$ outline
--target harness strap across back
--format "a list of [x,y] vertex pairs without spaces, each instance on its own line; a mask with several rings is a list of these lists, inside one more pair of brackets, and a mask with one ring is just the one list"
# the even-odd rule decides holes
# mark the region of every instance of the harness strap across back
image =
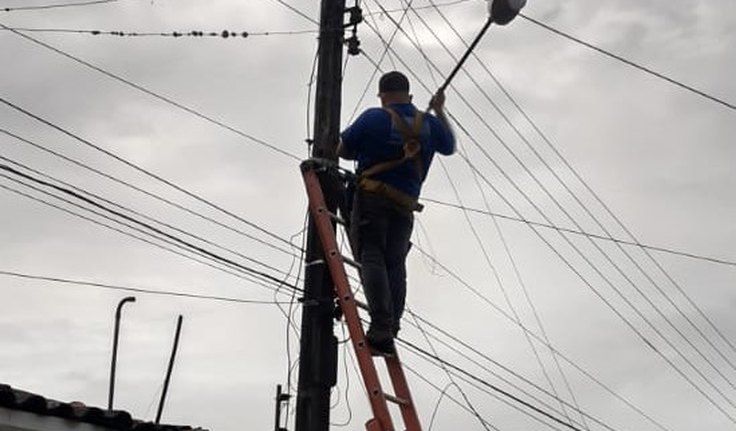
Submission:
[[418,110],[415,114],[411,127],[406,120],[391,108],[383,108],[391,117],[393,125],[398,129],[404,142],[402,157],[377,163],[362,172],[358,178],[358,187],[363,190],[383,195],[395,203],[401,209],[411,211],[421,211],[423,207],[416,198],[405,193],[385,183],[369,178],[375,175],[392,170],[411,160],[415,165],[416,173],[421,179],[424,170],[421,154],[421,133],[423,125],[424,113]]
[[405,119],[394,110],[390,108],[383,108],[391,116],[392,122],[398,129],[402,137],[404,143],[403,150],[403,156],[399,158],[377,163],[362,172],[361,177],[367,178],[396,168],[409,160],[413,160],[419,176],[423,176],[423,164],[421,156],[421,132],[423,124],[424,114],[422,111],[417,111],[414,117],[413,124],[410,126]]

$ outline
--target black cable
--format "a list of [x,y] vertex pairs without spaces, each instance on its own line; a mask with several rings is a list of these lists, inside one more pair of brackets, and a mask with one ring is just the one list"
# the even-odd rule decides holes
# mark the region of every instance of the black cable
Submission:
[[186,31],[164,31],[156,32],[134,31],[110,30],[77,29],[61,28],[40,28],[18,27],[10,27],[1,29],[7,31],[11,30],[21,32],[38,33],[76,34],[83,35],[125,37],[135,37],[142,38],[151,37],[174,38],[210,38],[233,39],[243,39],[251,37],[264,36],[274,36],[295,35],[314,34],[320,32],[316,30],[265,31],[233,31],[229,30],[213,31],[192,30]]
[[[463,212],[465,219],[477,243],[489,269],[500,289],[507,305],[511,311],[516,321],[521,325],[521,318],[510,298],[498,271],[493,263],[491,257],[467,212]],[[524,336],[546,379],[561,407],[566,420],[571,421],[564,404],[543,362],[539,352],[528,333],[523,332]],[[481,38],[483,34],[490,24],[488,24],[476,38],[472,47],[468,48],[463,60],[456,66],[451,75],[446,78],[443,85],[438,92],[443,92],[445,87],[450,83],[454,74],[459,70],[460,66],[468,57],[473,52],[473,48]],[[451,187],[453,193],[458,201],[462,204],[459,192],[442,158],[439,162]],[[421,43],[418,38],[410,17],[406,17],[414,36],[416,47],[421,50]],[[432,65],[428,58],[424,56],[430,75],[437,87],[437,82],[432,72]],[[415,14],[430,32],[436,35],[434,31],[416,11],[412,9]],[[423,335],[427,337],[424,329],[418,326]],[[562,373],[563,378],[569,389],[566,376]],[[437,354],[428,339],[427,341],[435,354]],[[464,392],[458,387],[463,397],[467,400]],[[411,4],[407,4],[407,9],[411,9]],[[546,331],[542,328],[542,332],[546,335]],[[444,45],[442,41],[438,39],[440,43]],[[404,32],[407,37],[410,36]]]
[[164,290],[158,290],[112,284],[78,280],[56,277],[26,274],[12,271],[0,270],[0,275],[9,276],[18,278],[50,282],[90,287],[104,289],[156,295],[160,295],[178,297],[193,299],[199,299],[216,301],[233,303],[254,304],[266,304],[270,305],[285,304],[287,302],[256,300],[252,300],[228,297],[216,296]]
[[[613,241],[613,235],[563,180],[531,143],[520,131],[470,74],[465,72],[474,84],[517,135],[558,181],[592,220],[598,225],[609,238]],[[523,115],[535,130],[552,149],[563,162],[585,186],[589,191],[627,233],[630,237],[635,238],[597,195],[564,158],[549,140],[523,110],[481,59],[473,53],[473,56],[506,96]],[[731,361],[703,332],[692,320],[672,299],[637,261],[633,257],[630,253],[617,243],[618,248],[655,288],[696,331],[731,368],[736,370],[736,366]],[[622,273],[634,287],[668,324],[702,356],[704,356],[672,323],[650,300],[646,295],[642,292]],[[437,12],[460,40],[467,46],[467,43],[455,27],[439,9],[435,8]],[[654,261],[657,265],[681,292],[701,314],[704,314],[661,266],[658,262]],[[535,180],[540,186],[553,200],[558,207],[579,227],[572,218],[549,193],[544,185],[535,178]],[[716,327],[717,333],[730,345],[723,335]],[[435,35],[436,39],[444,46],[444,42]],[[434,30],[425,23],[429,30],[434,34]],[[714,326],[708,317],[704,316],[709,323]],[[650,259],[654,260],[649,253],[645,250]],[[727,380],[720,371],[716,369],[719,374]],[[451,51],[445,47],[446,51],[452,55]],[[603,254],[602,250],[596,246]]]
[[402,338],[397,338],[398,342],[416,352],[448,367],[495,392],[506,398],[531,410],[569,429],[576,431],[585,431],[579,428],[536,406],[518,397],[503,389],[480,378],[432,353],[421,348],[413,343]]
[[91,0],[87,1],[68,3],[61,3],[44,5],[30,6],[10,7],[0,8],[0,11],[9,12],[15,11],[32,10],[46,10],[50,9],[71,7],[95,5],[116,2],[119,0]]
[[24,173],[6,165],[0,164],[0,170],[2,170],[40,185],[55,190],[122,219],[144,228],[215,260],[225,264],[239,268],[255,276],[258,276],[273,282],[277,285],[285,285],[296,290],[301,290],[298,286],[283,282],[278,278],[259,270],[254,269],[238,263],[228,258],[223,257],[204,248],[191,243],[159,229],[147,223],[141,221],[101,204],[70,189],[53,184]]
[[[198,235],[192,233],[172,225],[110,200],[97,194],[91,192],[32,168],[24,164],[0,155],[0,160],[13,164],[35,174],[60,184],[79,193],[85,194],[93,198],[137,216],[161,226],[163,226],[176,232],[197,240],[232,254],[275,272],[288,275],[281,270],[273,266],[253,258],[235,250],[223,246]],[[295,281],[299,282],[298,274]],[[297,255],[292,256],[297,257]]]
[[[736,385],[701,351],[641,289],[622,269],[600,245],[588,237],[590,242],[612,266],[645,300],[666,323],[699,355],[704,359],[729,386],[736,390]],[[653,330],[718,393],[730,404],[736,408],[736,405],[717,388],[661,331],[614,285],[582,251],[563,234],[559,232],[561,236],[594,270],[635,313]],[[544,184],[526,165],[487,122],[483,117],[459,92],[459,97],[531,177],[534,181],[575,226],[579,230],[583,229],[572,215],[565,209]],[[488,153],[477,141],[473,140],[479,150],[499,171],[504,177],[548,223],[552,223],[549,218],[533,200],[526,194],[503,168]],[[656,287],[659,287],[622,247],[621,249]],[[736,368],[722,353],[721,355],[732,368]],[[659,292],[666,296],[660,288]],[[458,123],[457,119],[449,115]],[[466,163],[471,163],[467,158]]]
[[[613,260],[597,243],[588,238],[591,243],[615,269],[645,300],[666,323],[694,350],[735,390],[736,385],[727,377],[712,362],[672,321]],[[460,97],[502,145],[532,178],[534,181],[575,226],[579,230],[583,229],[572,215],[565,209],[544,184],[534,173],[490,126],[476,110],[460,95]],[[490,98],[485,91],[466,70],[467,75],[486,98],[512,127],[527,145],[564,186],[567,190],[604,231],[610,237],[610,233],[600,222],[562,181],[540,155],[523,136],[507,117]],[[620,246],[618,247],[656,289],[679,311],[692,324],[691,320],[674,304],[669,297],[629,253]],[[700,334],[732,368],[736,370],[736,366],[700,332]],[[514,186],[547,221],[552,223],[529,198],[515,184]],[[451,52],[447,48],[431,27],[427,26],[429,30],[452,56]],[[512,184],[513,183],[496,162],[490,159],[486,152],[482,151]],[[633,309],[646,321],[633,305],[629,303],[623,295],[619,294],[627,303]]]
[[[590,186],[574,168],[536,123],[521,107],[518,103],[494,75],[489,71],[485,65],[481,62],[481,64],[504,94],[554,153],[573,174],[575,177],[616,222],[632,240],[638,243],[636,237],[623,223],[620,219]],[[730,347],[732,351],[736,352],[736,347],[704,312],[692,299],[682,287],[663,267],[652,255],[646,248],[642,250],[647,256],[672,284],[687,301],[691,305],[726,344]],[[724,262],[714,259],[715,262],[722,263]],[[699,328],[695,328],[700,332]]]
[[[574,176],[634,242],[641,247],[638,240],[609,207],[582,177],[520,105],[488,67],[477,55],[473,54],[480,65],[507,98],[559,159],[563,162],[564,166],[572,172]],[[645,254],[694,308],[724,342],[736,353],[736,348],[713,322],[674,279],[651,254],[647,249],[641,248]],[[728,362],[723,354],[691,319],[672,300],[668,295],[661,291],[659,285],[651,280],[649,276],[629,254],[622,249],[627,256],[656,288],[699,334],[702,338]],[[512,125],[512,127],[532,151],[589,215],[604,231],[612,240],[612,236],[608,231],[579,199],[530,143],[520,133],[516,127]],[[438,13],[463,43],[468,44],[453,25],[439,9],[435,8]],[[491,101],[495,109],[511,124],[506,115]],[[703,259],[719,263],[725,263],[721,260],[707,258]],[[669,250],[659,250],[667,252]]]
[[0,101],[10,107],[66,135],[91,148],[114,159],[131,168],[176,190],[195,200],[200,202],[211,208],[223,213],[276,240],[283,243],[288,243],[287,241],[253,222],[249,221],[218,205],[158,175],[149,171],[126,159],[96,144],[73,133],[64,128],[41,117],[7,100],[0,96]]
[[[396,9],[391,9],[383,11],[364,14],[364,16],[384,15],[390,13],[404,12],[404,7]],[[438,7],[447,7],[455,5],[469,2],[474,0],[455,0],[442,3],[438,3],[436,6]],[[415,10],[420,10],[434,8],[435,6],[431,5],[427,5],[423,6],[419,6],[412,8]]]
[[[501,290],[503,296],[516,321],[521,325],[521,318],[511,301],[500,275],[492,261],[491,257],[467,212],[463,211],[464,217],[496,282]],[[566,408],[536,347],[528,333],[523,332],[525,338],[543,374],[560,405],[564,416],[568,421],[572,420],[567,413]],[[550,341],[526,289],[504,237],[497,223],[493,218],[498,233],[502,240],[509,258],[513,264],[515,272],[525,295],[535,313],[536,318],[546,342],[550,345]],[[457,200],[462,204],[459,192],[455,185],[443,159],[439,159],[441,166]],[[473,48],[481,38],[483,34],[490,24],[487,23],[484,30],[477,36],[473,45],[467,49],[464,57],[453,71],[459,70],[459,66],[473,53]],[[439,39],[432,28],[414,8],[414,13],[428,30],[432,33],[442,46],[447,49],[443,41]],[[576,398],[564,373],[556,362],[565,384],[571,394],[577,410],[580,410]],[[437,82],[432,71],[432,64],[426,56],[424,56],[430,75],[436,87]],[[409,18],[409,23],[415,39],[417,48],[421,49],[421,44],[414,28]],[[452,73],[445,81],[443,87],[447,86],[452,79]],[[444,88],[440,87],[438,92],[443,92]],[[447,50],[450,55],[455,58],[451,51]]]
[[732,110],[736,110],[736,105],[688,85],[625,58],[619,55],[615,54],[555,28],[538,20],[521,13],[520,12],[519,16],[536,25],[569,40],[584,46],[608,57],[614,59],[667,82],[711,101],[715,102]]
[[17,140],[33,147],[41,151],[45,152],[114,182],[136,191],[189,214],[210,222],[216,225],[278,251],[291,255],[290,251],[263,240],[245,232],[223,223],[163,197],[157,194],[148,191],[90,166],[76,159],[71,158],[38,143],[27,139],[5,129],[0,126],[0,132]]
[[496,218],[513,221],[566,233],[578,235],[611,242],[650,250],[712,263],[736,267],[736,261],[731,261],[719,258],[710,257],[689,252],[632,241],[625,240],[618,238],[601,235],[579,230],[562,227],[555,225],[532,221],[528,219],[506,215],[495,212],[452,203],[432,198],[422,197],[423,201],[443,206],[471,212]]
[[[475,407],[466,393],[455,381],[451,373],[444,364],[440,364],[442,369],[445,373],[452,384],[454,384],[460,393],[464,401],[468,406],[474,416],[487,431],[491,431],[478,411]],[[425,330],[415,318],[415,326],[420,332],[435,356],[438,355],[437,351],[434,346]],[[408,312],[413,315],[408,307],[407,309]]]
[[[508,367],[493,359],[486,354],[445,330],[439,327],[416,313],[410,312],[414,317],[434,330],[486,361],[500,368],[516,378],[538,390],[551,398],[556,398],[545,389]],[[663,431],[671,431],[652,418],[625,398],[617,393],[607,385],[598,379],[586,370],[559,351],[551,347],[555,355],[559,357],[586,377],[640,415],[648,421]],[[433,338],[462,357],[478,366],[538,402],[542,402],[535,397],[493,371],[474,360],[458,349],[441,340],[435,335],[429,335]],[[610,428],[597,419],[581,410],[576,406],[568,404],[568,406],[576,410],[583,415],[607,428]],[[542,343],[546,341],[531,333],[529,334]]]
[[[468,213],[463,211],[464,217],[479,248],[489,269],[500,289],[503,297],[514,318],[515,322],[522,324],[521,317],[511,300],[498,271],[493,263],[489,252],[483,242]],[[522,331],[523,335],[533,354],[541,370],[544,377],[554,394],[554,398],[559,402],[565,417],[569,422],[571,419],[546,367],[537,348],[533,342],[531,337],[527,332]],[[453,193],[458,201],[462,205],[460,194],[444,162],[444,160],[440,159],[440,164],[452,189]],[[546,332],[539,319],[537,321],[544,337],[546,337]],[[549,339],[545,338],[546,344],[551,344]],[[567,379],[563,372],[563,378],[567,383]],[[509,253],[509,257],[513,260]]]
[[95,71],[144,93],[168,104],[233,133],[237,135],[300,162],[301,158],[291,153],[261,139],[257,138],[223,122],[165,96],[159,94],[149,89],[117,75],[91,63],[44,42],[23,33],[16,31],[0,22],[0,27],[13,33],[27,40],[83,65]]
[[[287,311],[287,322],[285,330],[287,361],[287,387],[289,392],[293,392],[292,381],[292,375],[291,342],[290,338],[292,329],[299,340],[300,338],[300,333],[293,323],[293,319],[294,305],[296,301],[296,290],[292,290],[289,302],[289,307]],[[299,265],[297,272],[297,277],[301,276],[306,250],[306,232],[308,224],[308,210],[305,214],[303,226],[301,232],[301,236],[302,240],[301,245],[298,249],[300,253],[298,257]],[[291,397],[287,402],[285,414],[288,419],[291,404]]]
[[[119,233],[187,259],[239,278],[271,290],[275,290],[275,288],[253,277],[236,272],[199,259],[153,241],[84,215],[55,204],[36,197],[0,183],[1,188],[34,201],[51,207],[76,217]],[[72,202],[56,196],[44,191],[4,175],[0,175],[31,189],[51,196],[61,200],[66,203],[92,213],[100,217],[122,225],[130,229],[144,234],[178,248],[186,250],[180,245],[173,244],[135,227],[113,219],[110,217],[85,208]]]
[[[687,381],[733,422],[736,423],[736,419],[724,410],[701,388],[666,356],[649,341],[643,333],[606,299],[578,269],[538,231],[536,227],[529,225],[535,233],[563,262],[574,274],[590,288],[592,292],[608,306],[645,344],[651,348]],[[615,293],[661,338],[707,383],[730,404],[735,404],[723,392],[696,367],[690,359],[686,356],[655,326],[651,322],[640,310],[633,306],[630,299],[623,294],[617,286],[592,262],[588,256],[584,253],[566,236],[560,233],[561,236],[566,242]],[[470,161],[465,161],[504,201],[508,205],[519,215],[517,209],[511,205],[497,189]],[[449,114],[455,123],[492,162],[501,169],[472,136],[453,115]],[[535,203],[519,190],[540,213],[544,215]],[[506,172],[502,171],[511,183],[515,184]]]
[[[609,431],[615,431],[615,429],[598,418],[582,410],[577,404],[573,404],[563,399],[556,393],[547,390],[506,366],[495,360],[442,329],[433,324],[426,319],[409,310],[408,311],[414,318],[473,353],[477,355],[482,359],[498,367],[507,373],[563,405],[568,407],[577,412],[582,418],[582,424],[587,429],[586,417]],[[572,424],[573,420],[565,414],[565,410],[560,411],[546,402],[491,369],[487,366],[480,363],[462,351],[457,347],[451,345],[434,334],[427,334],[432,338],[453,352],[492,375],[534,401],[539,404],[550,410],[563,415]],[[649,420],[663,429],[667,429],[650,419]]]
[[[638,308],[634,307],[630,300],[624,295],[620,291],[600,269],[573,243],[566,236],[561,234],[561,236],[596,273],[600,277],[626,302],[628,306],[658,334],[669,346],[675,350],[686,363],[718,393],[722,396],[727,403],[734,405],[732,401],[711,381],[668,339],[641,312]],[[579,271],[572,266],[571,262],[564,258],[556,249],[555,252],[572,271],[592,289],[595,294],[649,346],[654,348],[653,344],[647,340],[641,332],[606,299],[592,285]],[[519,187],[516,183],[498,164],[452,114],[448,113],[450,117],[472,141],[475,145],[485,156],[535,209],[546,218],[545,214],[539,208]],[[661,352],[655,348],[654,350],[684,378],[731,420],[736,423],[735,419],[719,406],[701,389],[688,377],[668,358]],[[458,96],[489,130],[503,143],[505,143],[470,103],[458,92]],[[427,91],[431,93],[431,91],[399,56],[399,60]],[[532,227],[535,232],[546,244],[554,249],[555,248]],[[385,43],[381,35],[367,23],[368,27],[372,29],[379,37]],[[486,182],[498,193],[499,193],[493,184],[483,177]],[[427,59],[426,54],[414,44],[416,49]],[[517,211],[505,198],[506,203]],[[609,260],[610,256],[602,252]],[[388,17],[396,24],[395,19]],[[466,161],[470,166],[470,161]],[[593,242],[594,246],[599,246]],[[717,372],[722,375],[717,368]],[[414,42],[409,38],[410,42]]]
[[441,391],[437,401],[431,415],[429,424],[428,431],[432,431],[432,430],[436,416],[439,410],[440,405],[446,394],[449,389],[456,385],[453,383],[448,383]]
[[[409,364],[402,360],[402,367],[418,378],[439,393],[443,390],[434,382],[425,375],[417,371]],[[454,398],[452,395],[445,393],[445,397],[467,412],[472,414],[469,408],[460,401]],[[484,423],[494,428],[495,429],[499,429],[493,425],[489,420],[483,419]],[[410,352],[418,356],[419,356],[416,352]],[[500,398],[494,394],[491,395],[496,396],[500,401]]]
[[285,1],[283,0],[273,0],[275,1],[287,8],[296,14],[316,25],[320,25],[320,23],[319,22],[302,11],[291,5]]

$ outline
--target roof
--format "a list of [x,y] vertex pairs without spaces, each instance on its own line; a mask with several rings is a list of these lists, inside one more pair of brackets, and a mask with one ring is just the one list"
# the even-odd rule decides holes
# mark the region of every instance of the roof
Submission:
[[121,431],[206,431],[201,428],[193,428],[189,426],[163,425],[134,419],[127,411],[115,410],[109,412],[105,409],[87,406],[80,402],[62,402],[46,398],[40,395],[13,388],[5,384],[0,384],[0,406],[9,409],[34,413],[38,415],[62,418],[69,420],[98,426]]

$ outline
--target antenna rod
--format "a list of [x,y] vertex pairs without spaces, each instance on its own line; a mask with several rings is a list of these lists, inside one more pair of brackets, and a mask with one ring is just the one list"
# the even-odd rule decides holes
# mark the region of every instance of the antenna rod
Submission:
[[178,347],[183,319],[183,315],[178,315],[177,324],[173,347],[171,353],[163,389],[161,396],[155,421],[155,424],[158,425],[161,417],[167,394],[174,363]]

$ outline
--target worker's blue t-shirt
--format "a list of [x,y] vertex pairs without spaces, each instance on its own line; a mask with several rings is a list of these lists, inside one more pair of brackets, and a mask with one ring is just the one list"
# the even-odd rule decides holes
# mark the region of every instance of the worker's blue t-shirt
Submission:
[[[377,163],[402,158],[404,144],[400,132],[393,123],[390,114],[381,108],[370,108],[362,113],[341,135],[345,154],[354,156],[358,163],[357,175]],[[374,175],[371,178],[388,184],[414,197],[418,197],[435,152],[445,155],[451,155],[455,149],[455,139],[451,131],[436,117],[430,114],[425,114],[420,137],[423,168],[420,178],[414,163],[410,160],[391,170]],[[390,107],[406,120],[409,126],[413,124],[416,107],[410,103],[405,104],[392,104]]]

